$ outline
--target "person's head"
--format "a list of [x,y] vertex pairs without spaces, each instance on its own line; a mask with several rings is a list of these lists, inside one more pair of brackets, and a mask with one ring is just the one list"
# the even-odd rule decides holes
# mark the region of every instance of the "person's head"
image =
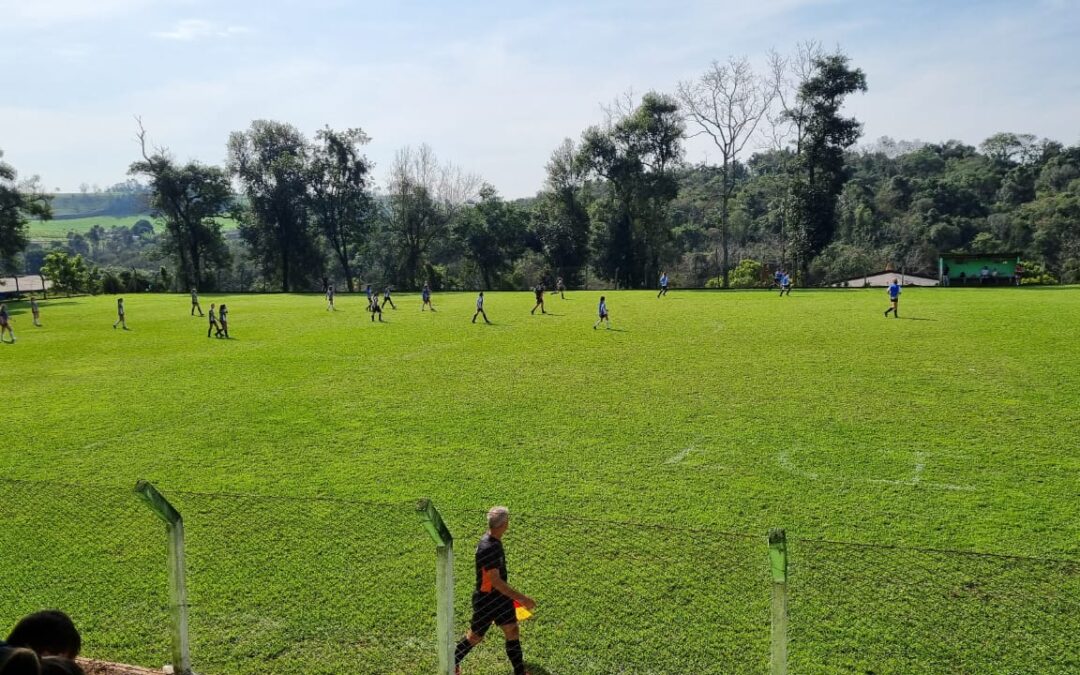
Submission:
[[488,529],[494,537],[500,537],[505,533],[509,525],[509,510],[503,506],[494,506],[487,512],[487,519]]
[[605,302],[605,296],[601,296],[600,301],[601,302]]
[[18,648],[13,650],[4,658],[0,659],[0,675],[38,675],[41,671],[39,659],[33,650],[25,648]]
[[40,669],[41,675],[85,675],[85,672],[78,663],[73,660],[67,658],[54,656],[50,656],[41,659],[40,664]]
[[123,298],[118,298],[117,301],[118,305],[122,305],[123,303]]
[[19,621],[8,636],[6,642],[13,647],[25,647],[31,649],[40,656],[58,656],[74,658],[79,654],[81,647],[81,637],[73,622],[64,612],[57,610],[43,610],[27,616]]
[[483,291],[480,291],[479,294],[480,297],[483,297],[484,293]]
[[898,285],[898,280],[894,278],[892,281],[893,286],[894,285]]
[[216,307],[215,303],[211,303],[210,308],[212,310]]
[[225,309],[226,311],[226,306],[224,303],[220,306],[220,310],[224,311]]
[[6,311],[6,304],[0,304],[0,311]]

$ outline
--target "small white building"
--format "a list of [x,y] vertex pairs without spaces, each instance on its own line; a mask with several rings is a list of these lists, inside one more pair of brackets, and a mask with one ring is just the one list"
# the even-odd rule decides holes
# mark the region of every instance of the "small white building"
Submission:
[[941,285],[939,279],[890,271],[885,271],[831,284],[832,287],[860,288],[867,287],[888,287],[895,278],[902,286],[936,286]]

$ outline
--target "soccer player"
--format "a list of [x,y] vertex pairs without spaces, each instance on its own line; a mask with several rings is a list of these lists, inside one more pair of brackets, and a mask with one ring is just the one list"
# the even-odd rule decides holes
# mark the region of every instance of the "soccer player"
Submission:
[[378,317],[378,321],[383,323],[382,310],[380,305],[378,293],[374,292],[370,297],[370,303],[369,310],[371,313],[371,319],[373,323],[376,319],[376,314]]
[[540,308],[543,315],[547,313],[544,306],[544,287],[541,282],[534,287],[534,291],[536,300],[536,304],[529,314],[535,314],[535,309]]
[[221,334],[225,339],[229,339],[228,328],[228,307],[223,303],[220,307],[219,312],[220,330]]
[[657,297],[665,296],[668,292],[669,278],[665,271],[662,271],[660,278],[660,290]]
[[426,308],[430,308],[434,313],[435,309],[431,299],[431,291],[429,283],[425,283],[421,293],[422,297],[422,312]]
[[497,506],[489,510],[487,516],[488,530],[477,545],[475,561],[476,583],[472,598],[473,613],[468,632],[457,644],[455,652],[455,666],[460,674],[460,663],[473,648],[483,640],[493,622],[502,629],[506,640],[505,649],[515,675],[527,675],[520,639],[515,607],[515,601],[529,610],[534,609],[536,603],[532,598],[517,591],[507,583],[508,575],[504,549],[501,541],[509,526],[509,512],[505,507]]
[[335,290],[333,284],[328,284],[326,288],[326,297],[328,304],[327,311],[335,311],[336,309],[334,302],[335,294]]
[[606,322],[607,329],[610,330],[611,326],[606,303],[605,297],[601,296],[598,309],[599,319],[593,326],[594,330],[599,326],[601,322]]
[[477,316],[483,316],[485,323],[489,324],[491,323],[488,319],[484,310],[484,295],[483,291],[480,291],[476,301],[476,311],[472,319],[472,323],[476,323]]
[[366,284],[365,291],[367,296],[368,306],[368,311],[371,311],[371,307],[373,292],[371,284]]
[[781,288],[780,295],[782,298],[786,290],[787,295],[790,296],[792,285],[791,278],[789,274],[785,272],[781,279]]
[[383,297],[382,306],[383,308],[388,302],[392,309],[396,310],[396,306],[393,302],[391,298],[391,290],[392,290],[390,286],[386,286]]
[[198,310],[200,318],[205,315],[202,310],[199,302],[197,289],[193,287],[190,292],[192,305],[191,310],[191,316],[195,316],[195,311]]
[[898,304],[899,296],[901,292],[901,288],[896,278],[894,278],[888,289],[888,293],[891,305],[890,308],[885,311],[884,316],[887,318],[891,311],[893,314],[894,318],[898,318]]
[[10,324],[10,317],[7,309],[6,304],[0,304],[0,342],[3,342],[3,337],[5,332],[9,333],[11,337],[11,343],[14,344],[16,340]]
[[555,292],[558,293],[561,299],[565,299],[565,286],[563,278],[564,277],[558,276],[556,282]]
[[211,332],[216,332],[215,336],[220,338],[222,336],[222,332],[217,320],[215,310],[215,304],[212,303],[209,310],[209,323],[207,337],[211,337]]
[[783,270],[777,269],[774,274],[773,281],[773,287],[777,288],[781,287],[784,274]]
[[118,298],[117,303],[117,312],[118,318],[116,322],[114,322],[113,326],[114,330],[118,325],[122,325],[124,330],[128,330],[126,324],[124,302],[123,298]]
[[33,323],[35,327],[41,327],[40,318],[40,310],[37,302],[35,297],[31,296],[30,301],[30,307],[32,314],[33,319]]

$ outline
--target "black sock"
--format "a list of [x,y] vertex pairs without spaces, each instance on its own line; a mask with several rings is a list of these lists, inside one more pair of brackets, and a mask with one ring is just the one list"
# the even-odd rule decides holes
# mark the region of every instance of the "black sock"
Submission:
[[514,671],[514,675],[525,675],[526,672],[520,640],[508,640],[505,644],[506,652]]
[[458,643],[455,650],[455,665],[459,664],[472,649],[474,645],[469,641],[468,637],[463,637]]

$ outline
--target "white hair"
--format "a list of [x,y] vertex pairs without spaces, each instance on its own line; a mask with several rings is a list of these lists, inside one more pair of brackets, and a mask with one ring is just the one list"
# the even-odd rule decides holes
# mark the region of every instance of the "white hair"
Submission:
[[509,516],[509,510],[503,506],[494,506],[487,512],[487,521],[489,529],[496,529],[503,526],[508,522]]

